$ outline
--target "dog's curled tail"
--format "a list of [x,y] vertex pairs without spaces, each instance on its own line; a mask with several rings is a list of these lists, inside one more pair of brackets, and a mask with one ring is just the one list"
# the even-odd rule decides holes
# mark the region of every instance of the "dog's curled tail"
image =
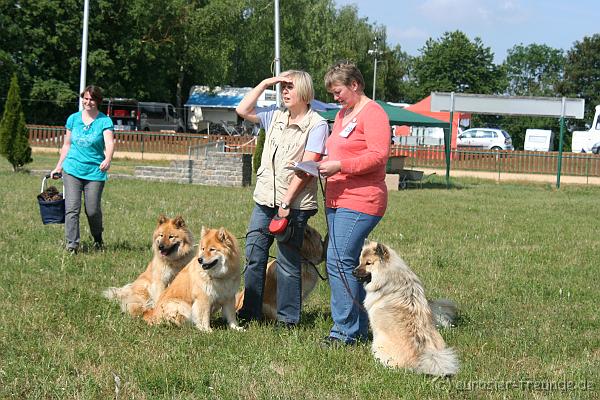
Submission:
[[452,300],[448,299],[437,299],[435,300],[429,301],[429,305],[432,312],[435,325],[439,328],[448,328],[453,327],[457,325],[458,308],[456,304]]
[[133,316],[141,316],[142,314],[148,307],[143,301],[132,293],[131,284],[129,284],[122,287],[110,287],[103,291],[103,296],[110,300],[113,300],[119,302],[121,307],[122,312],[126,312]]
[[430,375],[443,377],[454,375],[458,372],[459,364],[456,352],[451,348],[445,348],[440,350],[430,349],[424,352],[419,359],[416,369],[418,372]]
[[117,300],[121,299],[122,295],[122,293],[121,295],[122,288],[112,287],[110,287],[105,290],[102,293],[104,297],[110,300]]

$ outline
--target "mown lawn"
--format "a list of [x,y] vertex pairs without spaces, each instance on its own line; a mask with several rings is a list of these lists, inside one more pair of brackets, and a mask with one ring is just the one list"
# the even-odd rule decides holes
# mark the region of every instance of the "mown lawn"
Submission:
[[[110,174],[116,174],[133,175],[135,166],[149,165],[158,166],[168,166],[171,161],[165,160],[142,160],[123,158],[117,158],[111,163]],[[32,171],[40,171],[44,170],[50,172],[56,165],[59,156],[57,149],[56,153],[51,152],[39,153],[35,153],[33,156],[34,161],[30,164],[26,164],[26,169]],[[11,169],[9,164],[4,164],[6,161],[2,158],[2,169],[6,168],[7,170]]]
[[[106,252],[87,250],[92,245],[84,217],[82,221],[83,252],[73,257],[63,251],[63,225],[42,226],[36,199],[41,177],[12,172],[4,159],[0,165],[0,183],[3,189],[0,217],[5,227],[0,233],[0,398],[35,399],[102,399],[115,398],[126,399],[316,399],[597,398],[600,385],[599,255],[598,206],[600,188],[565,186],[558,191],[551,185],[513,185],[471,180],[460,181],[449,191],[437,180],[421,189],[390,193],[389,211],[371,237],[398,250],[421,278],[429,297],[449,297],[457,302],[461,311],[460,326],[441,332],[448,344],[458,350],[462,368],[454,379],[441,380],[382,367],[372,358],[368,344],[346,349],[323,350],[317,345],[330,327],[327,284],[321,282],[305,306],[300,329],[280,332],[269,325],[252,324],[246,332],[229,331],[218,319],[213,334],[198,333],[193,327],[150,327],[121,313],[118,306],[101,297],[102,289],[131,282],[151,258],[150,237],[160,213],[183,216],[197,236],[202,226],[225,226],[243,241],[252,204],[250,188],[221,188],[114,179],[107,184],[103,199]],[[321,232],[326,231],[322,211],[310,221]]]

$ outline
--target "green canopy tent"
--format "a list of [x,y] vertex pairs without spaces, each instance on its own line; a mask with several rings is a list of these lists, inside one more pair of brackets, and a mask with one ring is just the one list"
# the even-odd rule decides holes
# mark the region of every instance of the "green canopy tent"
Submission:
[[[400,107],[394,106],[379,100],[375,101],[386,111],[391,125],[423,126],[434,127],[449,128],[449,123],[413,112],[407,110]],[[334,121],[339,109],[333,109],[318,113],[329,121]]]

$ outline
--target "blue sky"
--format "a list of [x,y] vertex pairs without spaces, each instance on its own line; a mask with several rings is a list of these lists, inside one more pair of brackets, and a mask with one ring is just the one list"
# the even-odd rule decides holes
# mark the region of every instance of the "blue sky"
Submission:
[[588,0],[436,0],[334,0],[338,6],[353,4],[357,6],[359,17],[367,17],[369,22],[386,26],[388,45],[400,44],[403,50],[411,55],[419,55],[419,49],[423,47],[428,38],[438,39],[447,31],[461,30],[472,40],[476,37],[480,37],[484,45],[491,48],[495,56],[495,62],[500,63],[506,58],[507,50],[518,44],[543,44],[566,51],[572,47],[574,42],[600,32],[600,2]]

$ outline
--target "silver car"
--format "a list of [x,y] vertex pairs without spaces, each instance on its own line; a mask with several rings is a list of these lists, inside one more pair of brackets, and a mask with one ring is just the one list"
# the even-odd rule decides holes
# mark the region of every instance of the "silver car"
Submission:
[[500,129],[490,128],[473,128],[464,131],[457,136],[457,147],[470,147],[495,150],[514,150],[511,137],[506,131]]

